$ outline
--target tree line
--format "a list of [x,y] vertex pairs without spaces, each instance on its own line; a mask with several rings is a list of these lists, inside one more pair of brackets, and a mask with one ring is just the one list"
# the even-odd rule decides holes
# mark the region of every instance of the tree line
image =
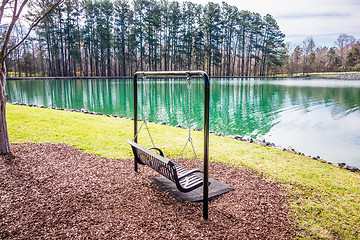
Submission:
[[283,72],[288,74],[299,73],[324,72],[353,71],[360,71],[360,41],[357,41],[352,35],[344,34],[340,34],[335,42],[336,47],[320,47],[316,45],[312,37],[309,37],[302,42],[302,44],[294,46],[287,46],[287,56],[284,61],[283,68]]
[[[282,69],[286,52],[284,41],[284,35],[280,30],[276,20],[270,15],[262,16],[257,13],[241,10],[224,2],[220,5],[209,1],[205,6],[189,2],[180,3],[176,1],[159,0],[135,0],[131,2],[124,0],[68,0],[46,17],[38,27],[35,33],[20,47],[13,52],[7,60],[8,72],[13,72],[17,76],[108,76],[131,76],[136,71],[206,70],[212,76],[262,76],[277,73]],[[45,8],[51,4],[52,0],[33,0],[34,4]],[[13,41],[25,30],[24,25],[18,24]],[[30,8],[29,14],[38,15],[36,8]]]

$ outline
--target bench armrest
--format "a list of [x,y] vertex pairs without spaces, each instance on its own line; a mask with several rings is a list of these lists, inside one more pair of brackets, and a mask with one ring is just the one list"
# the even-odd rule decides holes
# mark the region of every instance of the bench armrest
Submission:
[[179,176],[178,177],[179,181],[180,180],[192,174],[197,172],[201,173],[202,171],[198,169],[194,169],[192,170],[191,170]]

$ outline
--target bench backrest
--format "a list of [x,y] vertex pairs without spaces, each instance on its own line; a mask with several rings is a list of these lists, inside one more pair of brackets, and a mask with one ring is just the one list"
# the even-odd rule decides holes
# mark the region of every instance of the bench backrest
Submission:
[[176,182],[176,178],[174,175],[174,170],[175,166],[173,162],[152,151],[147,149],[136,143],[133,141],[129,140],[127,141],[131,146],[136,160],[141,164],[145,164],[152,168],[156,171],[163,175],[165,177],[174,182]]

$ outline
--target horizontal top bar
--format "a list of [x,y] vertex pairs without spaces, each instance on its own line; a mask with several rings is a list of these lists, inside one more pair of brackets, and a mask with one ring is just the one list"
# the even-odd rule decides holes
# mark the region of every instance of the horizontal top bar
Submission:
[[143,76],[158,76],[169,77],[184,76],[182,77],[193,76],[208,77],[207,73],[203,71],[153,71],[139,71],[134,74],[134,75]]

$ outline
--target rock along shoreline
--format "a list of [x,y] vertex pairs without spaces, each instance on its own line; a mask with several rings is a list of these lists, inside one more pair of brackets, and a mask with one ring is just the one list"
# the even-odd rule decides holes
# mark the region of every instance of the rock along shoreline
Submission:
[[[297,151],[290,146],[286,148],[282,146],[276,145],[275,143],[269,142],[265,140],[254,139],[249,137],[245,137],[238,135],[227,135],[213,131],[210,131],[210,134],[217,136],[224,137],[232,138],[236,140],[250,143],[258,145],[264,147],[269,147],[283,151],[286,151],[295,154],[301,155],[326,164],[330,164],[336,167],[341,168],[348,170],[352,172],[360,172],[359,167],[347,165],[346,163],[340,162],[333,163],[327,161],[323,159],[319,156],[315,156],[307,155],[303,152]],[[122,118],[126,119],[133,120],[133,118],[125,117],[126,116],[108,115],[102,113],[94,112],[84,109],[69,109],[54,107],[46,107],[42,105],[37,105],[20,103],[16,102],[9,102],[9,104],[24,106],[32,107],[45,108],[56,110],[76,112],[81,113],[93,115],[98,115],[117,118]],[[151,123],[162,125],[169,125],[165,122],[153,122]],[[172,127],[182,128],[184,129],[186,128],[180,125],[177,125]],[[202,131],[202,129],[194,129],[192,130],[198,131]],[[147,121],[150,122],[152,121]]]

